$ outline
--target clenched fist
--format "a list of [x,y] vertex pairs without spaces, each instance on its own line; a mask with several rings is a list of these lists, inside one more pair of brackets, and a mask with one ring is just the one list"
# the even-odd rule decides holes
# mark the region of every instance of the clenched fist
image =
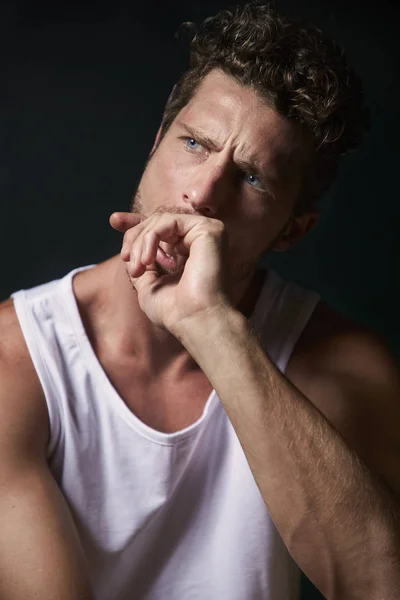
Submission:
[[[228,236],[224,224],[219,220],[196,215],[163,213],[155,213],[147,218],[134,213],[117,212],[111,215],[110,224],[116,229],[125,233],[120,257],[126,264],[126,270],[137,293],[140,307],[154,324],[175,334],[190,321],[191,317],[197,317],[224,307],[232,307],[229,297],[229,281],[227,253],[228,245]],[[163,242],[164,250],[159,246]]]

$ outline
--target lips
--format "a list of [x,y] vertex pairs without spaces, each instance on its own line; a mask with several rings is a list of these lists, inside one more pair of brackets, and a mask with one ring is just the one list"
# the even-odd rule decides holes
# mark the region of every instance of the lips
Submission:
[[171,274],[175,273],[178,269],[177,259],[167,253],[159,246],[156,257],[156,261],[162,268],[166,273]]
[[174,274],[182,270],[188,258],[189,254],[185,255],[181,254],[176,251],[176,246],[165,242],[161,241],[158,247],[156,258],[155,260],[162,274]]
[[175,250],[175,246],[171,244],[169,244],[165,242],[161,242],[159,245],[159,247],[163,250],[166,255],[172,258],[174,258],[176,253]]

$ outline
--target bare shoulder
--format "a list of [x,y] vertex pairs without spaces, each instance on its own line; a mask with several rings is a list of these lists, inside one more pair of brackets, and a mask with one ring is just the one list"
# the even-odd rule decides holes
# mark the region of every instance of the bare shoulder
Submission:
[[7,430],[12,431],[16,442],[18,436],[25,437],[27,443],[31,434],[36,448],[43,450],[47,444],[49,428],[47,409],[44,394],[21,330],[12,298],[0,303],[0,431],[4,440]]
[[73,519],[61,491],[48,467],[46,453],[48,433],[47,410],[44,397],[19,325],[12,299],[0,304],[0,523],[2,534],[0,541],[0,566],[1,570],[0,593],[1,598],[17,598],[34,597],[44,599],[56,598],[89,600],[93,598],[85,567],[85,559]]
[[0,362],[10,370],[10,376],[15,370],[22,369],[29,369],[30,365],[33,367],[30,357],[19,323],[15,309],[12,298],[0,303]]
[[304,395],[327,419],[340,433],[347,442],[377,474],[381,476],[400,499],[400,439],[398,433],[400,429],[400,370],[398,361],[381,335],[350,320],[322,302],[300,339],[288,367],[287,376]]
[[331,371],[335,373],[356,371],[361,372],[365,370],[370,373],[371,369],[376,373],[378,369],[387,368],[397,368],[396,360],[382,336],[375,331],[356,322],[334,309],[324,302],[319,302],[296,346],[288,366],[288,375],[298,378],[303,374],[308,378],[321,372],[327,372]]

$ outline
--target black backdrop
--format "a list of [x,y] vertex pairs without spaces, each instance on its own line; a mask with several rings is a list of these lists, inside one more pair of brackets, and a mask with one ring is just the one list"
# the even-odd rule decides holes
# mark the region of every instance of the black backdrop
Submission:
[[[118,252],[121,236],[108,225],[108,216],[115,210],[126,210],[156,133],[164,104],[171,88],[187,62],[185,47],[173,38],[181,21],[202,19],[230,2],[204,0],[195,2],[152,0],[143,3],[34,0],[30,2],[0,2],[1,87],[0,102],[0,184],[1,195],[0,236],[1,266],[0,301],[16,289],[25,288],[62,276],[77,266],[99,262]],[[275,0],[275,6],[287,14],[311,20],[344,45],[351,62],[363,79],[373,124],[361,150],[344,160],[337,182],[323,200],[325,212],[315,232],[290,252],[270,255],[265,260],[281,274],[321,293],[325,300],[344,313],[382,333],[396,354],[400,356],[400,327],[398,311],[400,305],[399,254],[400,199],[398,189],[399,154],[398,61],[398,28],[400,13],[397,3],[381,0],[368,5],[360,0]],[[304,578],[303,600],[319,597]]]

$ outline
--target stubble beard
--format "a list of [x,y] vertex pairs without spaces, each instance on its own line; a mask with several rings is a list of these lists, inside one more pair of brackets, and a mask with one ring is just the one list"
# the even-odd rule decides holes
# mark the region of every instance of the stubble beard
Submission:
[[[246,281],[249,283],[260,265],[260,262],[269,250],[270,251],[281,237],[288,223],[285,223],[280,233],[259,256],[247,261],[235,265],[231,265],[231,287],[242,286]],[[130,212],[142,215],[146,217],[149,216],[146,211],[139,188],[140,188],[140,180],[132,197]],[[197,214],[189,209],[184,209],[180,207],[165,205],[160,205],[154,212],[160,213],[181,214]],[[168,271],[158,263],[155,264],[160,275],[165,274],[172,274],[172,272]],[[147,161],[143,171],[144,173],[154,153],[154,150]]]

